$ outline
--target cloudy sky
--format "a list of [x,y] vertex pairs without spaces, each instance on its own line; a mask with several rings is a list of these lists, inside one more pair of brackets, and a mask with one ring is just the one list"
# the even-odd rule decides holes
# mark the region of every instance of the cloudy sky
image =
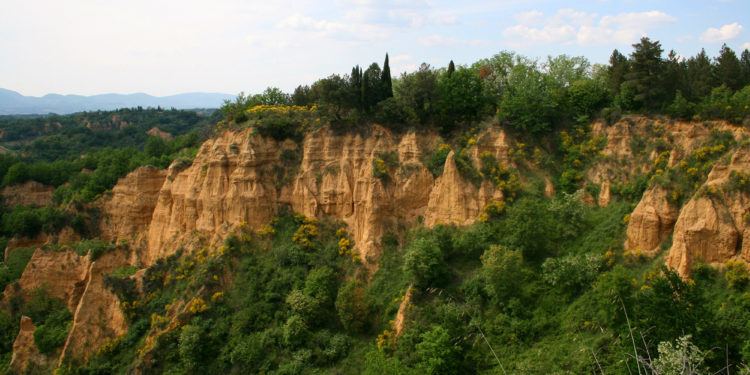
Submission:
[[503,0],[488,1],[390,0],[287,1],[283,0],[178,0],[0,0],[0,86],[29,95],[43,95],[47,93],[83,94],[147,92],[158,96],[191,91],[236,93],[240,91],[257,92],[270,85],[287,90],[332,73],[347,73],[354,64],[366,65],[381,60],[388,50],[394,72],[412,70],[423,61],[441,67],[451,59],[464,65],[507,48],[535,58],[562,53],[585,56],[594,62],[605,62],[614,47],[629,54],[631,44],[644,34],[661,41],[666,50],[673,49],[683,56],[692,55],[704,47],[714,56],[724,42],[736,50],[750,48],[750,0],[555,1]]

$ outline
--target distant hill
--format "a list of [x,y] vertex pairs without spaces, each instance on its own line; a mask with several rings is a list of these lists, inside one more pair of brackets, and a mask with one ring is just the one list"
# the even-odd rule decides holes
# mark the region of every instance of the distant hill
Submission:
[[0,115],[23,114],[46,114],[50,113],[65,114],[83,111],[108,110],[136,107],[157,107],[182,109],[199,108],[219,108],[225,99],[232,99],[234,95],[218,93],[186,93],[168,96],[158,97],[142,93],[128,94],[105,94],[89,96],[49,94],[42,97],[24,96],[17,92],[0,88]]

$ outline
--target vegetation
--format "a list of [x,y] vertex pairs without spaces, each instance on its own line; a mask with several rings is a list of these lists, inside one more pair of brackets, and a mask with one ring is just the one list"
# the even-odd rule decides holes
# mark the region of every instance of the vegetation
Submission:
[[[55,187],[54,202],[46,207],[1,207],[0,240],[56,233],[70,225],[84,238],[68,246],[48,245],[49,250],[66,248],[94,260],[119,246],[96,238],[94,201],[131,170],[148,164],[162,169],[175,160],[190,162],[213,119],[219,129],[251,128],[261,136],[300,142],[305,134],[327,125],[334,131],[366,132],[373,121],[399,132],[409,129],[440,132],[441,138],[420,157],[433,175],[439,177],[450,153],[461,176],[477,186],[493,185],[504,197],[488,203],[476,224],[465,226],[405,227],[395,217],[389,220],[376,267],[361,264],[356,244],[343,223],[327,219],[306,218],[283,209],[269,226],[256,231],[241,226],[220,245],[183,249],[143,270],[127,265],[104,275],[104,285],[117,296],[128,323],[128,333],[104,345],[87,363],[65,362],[60,373],[363,373],[367,374],[540,373],[648,373],[715,372],[750,364],[750,272],[744,262],[732,262],[719,270],[695,263],[688,281],[663,266],[663,258],[647,259],[625,254],[622,248],[627,217],[649,183],[665,186],[675,206],[696,193],[713,165],[737,145],[731,133],[716,132],[680,162],[669,166],[666,145],[636,138],[630,146],[634,154],[655,154],[652,171],[613,189],[613,200],[606,208],[584,205],[584,193],[598,196],[598,186],[587,185],[585,171],[600,155],[606,140],[592,136],[591,119],[616,120],[623,113],[668,114],[677,118],[745,122],[750,114],[750,52],[739,58],[726,45],[713,61],[703,52],[686,60],[663,52],[660,43],[643,37],[628,57],[615,50],[607,66],[593,66],[583,57],[559,56],[537,61],[505,51],[467,66],[450,63],[446,69],[422,64],[418,70],[392,78],[387,54],[383,65],[355,66],[349,75],[332,75],[287,93],[275,88],[227,102],[215,116],[185,112],[141,109],[35,118],[0,118],[4,145],[13,153],[0,155],[0,177],[4,186],[35,180]],[[0,311],[0,355],[6,364],[22,315],[30,316],[37,327],[33,337],[41,353],[56,353],[70,329],[71,311],[42,288],[28,298],[10,297]],[[471,155],[480,128],[498,122],[512,133],[511,163],[503,163],[490,151]],[[33,248],[12,250],[0,265],[0,285],[12,289],[32,255]],[[372,157],[372,175],[387,184],[407,169],[396,152],[381,152]],[[272,167],[279,191],[294,177],[302,153],[285,142],[280,152],[281,164]],[[746,173],[733,172],[725,188],[730,192],[747,193],[750,185]],[[548,199],[537,186],[544,176],[554,180],[558,195]],[[155,126],[176,136],[171,139],[147,135],[145,131]],[[411,302],[400,308],[407,292]]]

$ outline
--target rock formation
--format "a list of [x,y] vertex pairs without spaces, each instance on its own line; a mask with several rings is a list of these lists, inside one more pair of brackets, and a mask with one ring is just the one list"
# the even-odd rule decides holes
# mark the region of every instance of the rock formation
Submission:
[[668,201],[667,196],[668,192],[663,188],[657,185],[650,188],[644,193],[642,198],[631,214],[628,223],[625,245],[624,247],[626,252],[642,254],[653,256],[659,251],[659,246],[672,232],[678,213],[677,209]]
[[28,181],[21,184],[8,186],[4,187],[0,193],[2,197],[4,205],[11,207],[18,205],[29,206],[46,206],[51,202],[54,190],[53,186],[45,185],[35,181]]
[[[503,197],[487,183],[480,189],[465,181],[458,172],[452,154],[447,158],[442,176],[435,181],[421,160],[425,145],[434,140],[435,136],[410,133],[397,138],[384,128],[374,127],[368,136],[352,133],[340,135],[324,128],[307,135],[299,148],[290,141],[282,143],[253,134],[253,129],[235,132],[228,131],[203,145],[191,166],[183,169],[176,165],[171,166],[153,214],[148,237],[148,254],[142,257],[143,264],[148,264],[175,251],[175,244],[185,244],[195,233],[219,240],[236,225],[243,223],[256,228],[266,224],[282,205],[288,205],[295,211],[310,217],[331,216],[348,223],[361,258],[367,265],[377,258],[380,239],[387,227],[398,219],[412,221],[421,215],[428,226],[440,223],[467,224],[473,222],[489,200]],[[492,127],[469,153],[490,152],[502,161],[508,159],[505,133]],[[396,154],[399,166],[389,169],[387,177],[374,177],[372,163],[388,153]],[[288,161],[298,154],[302,161]]]
[[10,369],[15,373],[20,374],[29,373],[34,373],[33,369],[45,369],[50,367],[49,359],[44,355],[40,353],[35,343],[34,338],[35,325],[29,317],[23,316],[21,319],[19,332],[13,344],[13,352],[10,364]]
[[666,261],[667,265],[683,276],[688,276],[693,265],[698,262],[719,265],[733,259],[750,261],[750,249],[746,240],[750,232],[746,223],[750,207],[750,195],[743,191],[730,191],[727,185],[732,171],[747,174],[750,169],[750,152],[747,148],[736,150],[728,164],[716,164],[709,175],[707,181],[699,191],[681,210],[674,229],[673,242]]

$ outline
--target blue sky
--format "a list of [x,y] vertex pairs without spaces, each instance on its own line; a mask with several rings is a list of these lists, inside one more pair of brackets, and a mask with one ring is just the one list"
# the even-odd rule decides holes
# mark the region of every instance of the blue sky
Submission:
[[693,55],[703,47],[713,56],[724,42],[737,51],[750,47],[750,0],[558,1],[401,1],[339,0],[335,1],[145,0],[2,0],[0,16],[0,86],[29,95],[42,95],[50,92],[83,94],[147,92],[158,96],[190,91],[232,92],[258,92],[269,85],[288,90],[332,73],[347,73],[354,64],[381,63],[386,50],[390,53],[393,72],[411,71],[422,62],[444,67],[451,58],[458,64],[467,64],[505,49],[538,58],[564,53],[587,56],[591,61],[605,63],[613,48],[629,53],[631,44],[644,35],[661,41],[666,50],[673,49],[683,56]]

